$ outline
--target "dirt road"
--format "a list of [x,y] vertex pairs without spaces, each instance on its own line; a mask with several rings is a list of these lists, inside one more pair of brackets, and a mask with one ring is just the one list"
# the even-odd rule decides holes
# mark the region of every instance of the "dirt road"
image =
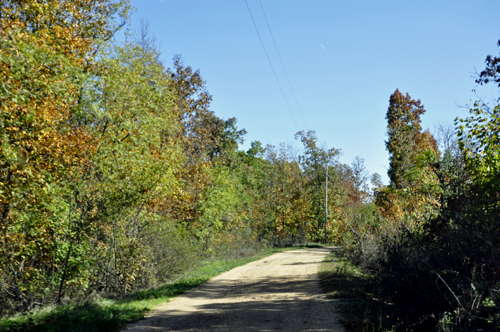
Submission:
[[333,302],[326,300],[320,289],[317,273],[319,264],[331,250],[327,248],[309,248],[306,249],[282,252],[231,270],[157,308],[145,319],[128,327],[126,332],[161,331],[276,331],[344,331],[338,322]]

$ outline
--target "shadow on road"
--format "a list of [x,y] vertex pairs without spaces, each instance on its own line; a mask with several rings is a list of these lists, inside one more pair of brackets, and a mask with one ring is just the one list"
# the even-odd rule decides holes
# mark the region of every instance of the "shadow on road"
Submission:
[[317,265],[333,248],[318,248],[287,252],[280,260],[269,258],[248,266],[244,270],[236,271],[221,276],[185,294],[177,301],[154,313],[151,317],[132,328],[132,332],[145,331],[271,331],[279,330],[288,331],[342,331],[337,322],[334,307],[321,292],[317,275]]

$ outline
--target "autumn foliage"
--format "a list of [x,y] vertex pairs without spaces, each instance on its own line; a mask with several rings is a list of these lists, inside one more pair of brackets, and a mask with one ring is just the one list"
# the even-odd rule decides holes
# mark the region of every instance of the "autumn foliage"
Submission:
[[[295,138],[302,148],[284,144],[264,146],[256,140],[246,152],[239,149],[247,130],[238,128],[236,118],[220,119],[211,108],[212,97],[200,72],[183,63],[181,56],[175,55],[171,69],[162,62],[161,53],[144,28],[139,34],[124,33],[124,41],[116,41],[113,36],[127,22],[130,6],[126,0],[24,1],[5,0],[0,3],[0,315],[8,315],[46,305],[90,298],[96,294],[120,296],[169,281],[207,258],[249,255],[264,246],[285,246],[315,242],[343,243],[348,258],[377,277],[380,284],[379,298],[394,305],[394,327],[403,330],[408,328],[452,330],[491,329],[500,326],[498,286],[500,269],[499,204],[499,107],[478,102],[471,107],[470,117],[458,120],[445,143],[420,126],[425,110],[421,102],[397,90],[388,98],[386,147],[389,154],[389,184],[384,186],[378,173],[370,176],[358,156],[351,165],[341,164],[339,149],[321,147],[314,131],[297,131]],[[498,81],[498,58],[489,56],[477,82],[481,84]]]
[[[476,101],[471,109],[469,118],[455,120],[456,128],[438,130],[439,143],[428,131],[422,131],[420,117],[425,111],[421,103],[396,90],[391,96],[387,113],[387,138],[386,145],[390,159],[389,173],[390,185],[376,188],[376,209],[371,217],[367,215],[349,219],[350,235],[343,237],[348,257],[362,268],[375,275],[377,283],[376,291],[380,315],[377,326],[404,331],[448,331],[497,330],[500,325],[498,308],[499,262],[498,201],[498,106],[492,107]],[[486,59],[488,68],[480,76],[479,83],[488,83],[487,77],[496,78],[492,56]]]
[[[349,166],[338,163],[339,150],[319,148],[314,131],[298,132],[296,138],[303,144],[304,154],[284,145],[263,147],[257,140],[247,152],[237,150],[247,131],[238,128],[236,118],[220,119],[210,108],[211,97],[199,72],[184,64],[180,56],[175,56],[172,68],[164,66],[157,47],[144,29],[138,34],[125,34],[125,43],[114,40],[114,34],[127,22],[129,9],[128,1],[98,0],[57,1],[12,1],[2,1],[0,8],[0,118],[0,301],[0,315],[11,314],[47,304],[86,298],[96,293],[120,296],[135,290],[157,285],[170,279],[207,257],[247,255],[264,246],[282,246],[322,240],[324,236],[324,205],[328,205],[327,236],[329,242],[339,242],[352,203],[367,195]],[[325,203],[323,192],[325,181],[329,184],[328,199]],[[328,166],[329,178],[324,176]]]
[[121,5],[105,1],[3,1],[0,7],[0,79],[3,83],[0,95],[1,104],[0,195],[1,267],[0,288],[10,304],[15,308],[15,304],[29,307],[32,302],[28,294],[39,291],[42,284],[53,282],[53,278],[61,268],[61,246],[66,235],[62,218],[70,207],[63,197],[69,194],[68,189],[71,182],[87,167],[95,146],[95,139],[79,120],[82,83],[86,76],[94,74],[97,68],[94,57],[99,41],[110,37],[115,25],[111,18],[125,8]]

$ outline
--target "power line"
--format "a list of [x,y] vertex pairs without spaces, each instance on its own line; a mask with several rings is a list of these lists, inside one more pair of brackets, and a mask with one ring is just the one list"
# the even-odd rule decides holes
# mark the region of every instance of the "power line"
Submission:
[[270,59],[267,51],[263,42],[252,14],[248,4],[246,0],[245,1],[245,3],[251,18],[254,26],[259,38],[261,44],[263,48],[275,78],[285,102],[288,109],[297,128],[297,130],[301,130],[297,124],[285,95],[282,88]]
[[277,53],[283,69],[285,73],[286,78],[297,106],[303,120],[306,126],[307,127],[308,127],[307,123],[304,117],[301,109],[290,81],[279,51],[273,34],[268,21],[267,16],[262,5],[261,0],[259,0],[259,3],[265,19],[268,29],[270,33]]

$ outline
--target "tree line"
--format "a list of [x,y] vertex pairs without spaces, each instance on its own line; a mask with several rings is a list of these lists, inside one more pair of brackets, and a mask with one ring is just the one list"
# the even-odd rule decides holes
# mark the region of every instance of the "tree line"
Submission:
[[[148,31],[147,21],[138,31],[125,35],[125,41],[117,41],[113,35],[129,22],[130,4],[124,0],[29,1],[7,0],[0,3],[0,118],[0,315],[7,315],[44,305],[84,298],[96,293],[120,295],[166,282],[207,257],[248,254],[263,246],[284,246],[323,239],[325,202],[328,206],[327,237],[329,242],[339,242],[352,212],[373,198],[368,189],[366,171],[359,157],[351,166],[338,163],[339,150],[320,147],[314,131],[298,132],[295,138],[304,145],[301,154],[288,145],[266,146],[255,140],[248,151],[239,150],[247,131],[238,128],[236,118],[220,119],[210,108],[211,96],[199,71],[184,64],[181,56],[175,56],[171,69],[164,64],[154,37]],[[324,197],[324,182],[329,181],[328,202]]]
[[[303,145],[301,151],[284,143],[274,146],[254,141],[246,152],[239,149],[247,132],[237,126],[237,118],[221,119],[211,110],[211,96],[200,73],[184,63],[181,56],[174,56],[171,68],[164,64],[157,43],[144,22],[139,31],[125,35],[125,41],[118,42],[113,36],[130,21],[130,6],[127,0],[103,0],[45,1],[8,0],[0,2],[0,315],[7,315],[47,304],[81,299],[99,292],[118,296],[166,282],[206,258],[249,254],[264,246],[280,246],[323,241],[325,225],[327,242],[343,244],[347,258],[375,276],[378,282],[377,297],[391,304],[389,323],[397,330],[496,330],[500,324],[499,299],[500,211],[499,105],[478,101],[470,106],[470,116],[455,120],[455,126],[440,126],[433,134],[420,125],[425,109],[421,101],[397,90],[390,96],[386,117],[390,183],[385,187],[378,174],[369,175],[359,157],[350,165],[339,163],[340,149],[322,147],[314,131],[299,131],[294,138]],[[477,76],[477,84],[500,84],[500,58],[487,56],[485,69]],[[329,187],[325,202],[325,181]]]

